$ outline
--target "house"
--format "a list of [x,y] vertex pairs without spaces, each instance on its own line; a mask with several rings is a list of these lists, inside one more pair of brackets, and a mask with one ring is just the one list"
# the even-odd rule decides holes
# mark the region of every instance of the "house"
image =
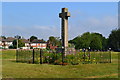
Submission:
[[7,49],[11,46],[13,46],[13,42],[15,39],[16,38],[9,37],[5,39],[4,38],[0,38],[0,47],[3,48]]
[[47,43],[46,42],[42,40],[34,39],[30,44],[31,47],[33,47],[33,49],[38,48],[42,49],[46,49],[47,45]]
[[[19,39],[22,40],[23,43],[24,41],[25,45],[24,47],[19,47],[22,49],[30,49],[32,46],[33,49],[38,48],[42,49],[46,49],[47,45],[47,43],[45,41],[41,40],[35,39],[31,42],[27,39]],[[5,39],[1,37],[0,38],[0,49],[9,49],[10,46],[13,46],[13,41],[17,39],[16,38],[8,37]]]
[[15,39],[16,38],[9,37],[4,40],[6,40],[5,44],[9,46],[13,46],[13,42]]
[[0,36],[0,50],[2,47],[2,38]]
[[25,47],[30,47],[30,41],[26,39],[20,39],[25,43]]
[[21,47],[21,49],[30,49],[30,41],[26,39],[21,39],[23,43],[24,41],[25,45],[24,47]]

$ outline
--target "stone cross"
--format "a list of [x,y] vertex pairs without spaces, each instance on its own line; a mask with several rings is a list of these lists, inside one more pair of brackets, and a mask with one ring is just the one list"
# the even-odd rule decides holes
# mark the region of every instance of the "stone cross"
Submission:
[[62,45],[64,48],[65,50],[68,46],[68,17],[70,17],[70,13],[69,13],[67,8],[62,8],[62,13],[59,14],[59,16],[62,20],[61,26],[62,26],[61,36],[62,40]]

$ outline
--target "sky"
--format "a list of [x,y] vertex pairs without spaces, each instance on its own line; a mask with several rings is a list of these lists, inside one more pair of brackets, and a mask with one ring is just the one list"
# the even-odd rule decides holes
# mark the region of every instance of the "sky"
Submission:
[[0,1],[0,36],[2,33],[2,3]]
[[119,0],[0,0],[3,2],[119,2]]
[[2,5],[2,35],[9,37],[8,36],[14,37],[15,35],[19,35],[24,37],[25,38],[30,38],[30,36],[36,36],[40,39],[48,40],[49,36],[61,37],[61,20],[59,17],[59,13],[61,12],[61,8],[62,8],[66,7],[71,14],[71,17],[69,17],[68,26],[69,40],[74,38],[79,35],[83,34],[85,32],[97,32],[102,34],[107,38],[112,30],[117,28],[118,26],[118,3],[116,2],[3,2]]

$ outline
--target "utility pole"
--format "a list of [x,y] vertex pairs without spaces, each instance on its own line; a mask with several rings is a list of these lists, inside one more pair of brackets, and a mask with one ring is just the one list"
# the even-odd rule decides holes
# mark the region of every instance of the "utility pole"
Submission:
[[21,36],[17,35],[15,37],[17,40],[17,50],[19,46],[18,45],[18,40],[21,39]]
[[18,48],[18,38],[17,40],[17,50]]

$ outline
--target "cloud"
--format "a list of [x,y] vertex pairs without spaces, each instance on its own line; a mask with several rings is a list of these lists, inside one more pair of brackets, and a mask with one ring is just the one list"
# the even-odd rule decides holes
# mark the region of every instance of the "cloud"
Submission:
[[[81,17],[80,13],[81,12],[74,12],[76,13],[72,13],[72,15],[69,20],[69,32],[68,30],[69,34],[69,39],[72,39],[79,35],[80,35],[85,32],[98,32],[102,34],[104,35],[102,36],[108,37],[112,29],[116,29],[118,26],[118,16],[108,16],[110,15],[99,17],[101,18],[89,16],[85,17],[86,16],[83,12]],[[33,35],[36,36],[41,39],[44,38],[42,39],[48,40],[49,36],[52,36],[61,37],[61,28],[57,26],[51,25],[53,26],[39,25],[34,25],[36,26],[29,27],[25,26],[27,27],[21,26],[3,26],[2,29],[2,35],[9,36],[21,35],[22,36],[26,38],[28,38]]]
[[[90,31],[88,32],[98,32],[102,34],[104,35],[102,36],[108,37],[110,33],[112,30],[117,28],[118,26],[118,17],[116,16],[104,16],[100,18],[94,17],[87,17],[87,18],[82,20],[76,19],[74,17],[74,21],[71,20],[69,26],[69,38],[72,39],[77,36],[82,34],[82,33]],[[76,25],[75,23],[76,21]]]
[[57,36],[55,37],[59,36],[60,32],[60,30],[55,26],[39,26],[25,27],[21,26],[23,27],[19,26],[16,26],[18,27],[14,26],[10,27],[11,26],[4,26],[2,29],[2,33],[3,31],[2,35],[8,36],[12,36],[19,35],[24,37],[25,38],[29,38],[30,36],[34,36],[33,35],[38,37],[38,38],[47,40],[49,37],[50,36]]
[[60,35],[60,31],[59,27],[55,26],[34,26],[35,31],[36,29],[35,35],[37,31],[38,35],[39,33],[42,39],[43,38],[44,40],[44,38],[47,39],[51,36],[59,37]]

